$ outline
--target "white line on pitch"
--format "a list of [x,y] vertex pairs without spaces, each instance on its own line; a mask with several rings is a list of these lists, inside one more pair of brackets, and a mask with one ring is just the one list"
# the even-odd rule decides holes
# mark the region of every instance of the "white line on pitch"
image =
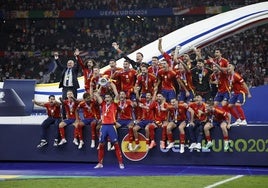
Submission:
[[234,177],[221,181],[220,181],[211,185],[204,187],[205,188],[212,188],[225,183],[242,177],[245,175],[239,175]]

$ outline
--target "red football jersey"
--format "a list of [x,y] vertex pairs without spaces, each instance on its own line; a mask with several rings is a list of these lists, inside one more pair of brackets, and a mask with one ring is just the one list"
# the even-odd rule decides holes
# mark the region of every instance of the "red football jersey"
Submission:
[[79,103],[79,102],[70,101],[67,99],[65,100],[64,101],[64,105],[68,119],[74,119],[76,118],[75,113],[76,110]]
[[158,76],[158,72],[162,69],[158,66],[149,66],[148,69],[148,73],[150,73],[156,76],[157,77]]
[[176,64],[173,60],[171,56],[165,52],[163,55],[163,56],[168,63],[168,64],[171,69],[175,69],[174,68]]
[[136,85],[136,86],[140,86],[141,88],[141,93],[145,93],[150,92],[152,95],[154,91],[154,87],[157,82],[157,81],[156,77],[152,74],[149,73],[146,75],[139,74],[137,78]]
[[213,114],[213,120],[218,122],[227,121],[228,119],[228,114],[225,110],[220,107],[216,106],[218,107],[214,107]]
[[119,79],[116,81],[120,83],[120,86],[121,90],[126,92],[127,96],[128,97],[129,97],[129,93],[132,92],[133,92],[134,84],[135,86],[136,76],[137,72],[133,69],[131,69],[127,71],[123,70],[119,72],[117,78]]
[[128,99],[124,100],[126,101],[119,101],[118,106],[118,119],[125,120],[133,119],[132,116],[133,110],[132,105],[132,101]]
[[153,105],[152,107],[155,113],[155,121],[161,121],[159,122],[167,121],[168,119],[168,104],[169,103],[165,102],[161,105],[157,102],[155,102],[151,105]]
[[98,118],[99,108],[99,107],[96,101],[95,100],[91,100],[90,103],[88,103],[85,101],[81,101],[78,106],[78,108],[83,110],[83,114],[84,118]]
[[85,90],[88,91],[86,90],[90,89],[90,81],[93,75],[92,73],[94,72],[90,69],[89,69],[84,65],[82,60],[80,56],[76,56],[79,58],[77,59],[80,66],[81,66],[84,78],[84,82]]
[[[189,106],[189,107],[193,109],[194,113],[194,120],[204,121],[208,118],[207,117],[205,113],[205,107],[206,109],[205,103],[199,104],[192,102],[194,103],[190,103]],[[198,112],[200,111],[203,113]]]
[[118,75],[120,71],[121,73],[122,68],[116,67],[115,69],[111,69],[111,68],[107,70],[102,74],[107,76],[107,78],[112,78],[110,79],[114,80],[114,84],[116,85],[117,90],[118,90],[122,89],[120,87],[120,83],[116,80],[118,80]]
[[178,108],[177,109],[173,107],[169,109],[170,113],[170,120],[177,121],[183,121],[187,120],[187,114],[188,106],[187,109],[183,103],[179,103],[178,106]]
[[50,102],[46,102],[44,105],[46,109],[48,117],[49,116],[55,118],[60,118],[61,116],[61,112],[60,105],[56,105],[56,104],[51,105],[51,104]]
[[218,92],[222,93],[226,92],[230,92],[229,87],[228,75],[226,73],[220,72],[218,73],[212,73],[210,78],[212,82],[213,81],[217,81],[218,83]]
[[212,63],[210,60],[206,60],[206,64],[211,67],[212,67],[214,61],[216,63],[221,67],[227,68],[226,67],[228,66],[229,62],[227,59],[223,58],[220,59],[214,58]]
[[108,105],[104,100],[101,104],[101,107],[102,111],[101,109],[102,124],[115,124],[116,120],[116,117],[118,105],[116,103],[112,102]]
[[155,108],[154,108],[156,104],[155,103],[157,102],[153,101],[147,102],[143,97],[140,101],[140,103],[141,103],[147,107],[148,107],[148,109],[142,108],[141,109],[141,119],[146,120],[153,120],[151,121],[155,120]]
[[170,90],[175,90],[174,83],[174,82],[176,79],[176,73],[173,71],[169,70],[167,71],[163,69],[161,69],[158,74],[158,78],[160,79],[161,83],[161,89]]
[[241,75],[236,72],[234,74],[230,75],[229,74],[229,79],[230,89],[236,94],[243,93],[247,93],[247,91],[243,86],[244,80],[241,76]]
[[176,70],[177,78],[181,79],[188,91],[190,91],[194,90],[193,82],[192,80],[192,76],[191,72],[181,72],[178,70]]

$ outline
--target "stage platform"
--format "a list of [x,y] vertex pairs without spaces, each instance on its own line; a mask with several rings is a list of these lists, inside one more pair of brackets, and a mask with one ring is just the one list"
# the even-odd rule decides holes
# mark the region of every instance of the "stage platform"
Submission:
[[[268,139],[267,134],[268,130],[268,126],[264,124],[259,125],[251,124],[247,126],[232,127],[229,132],[230,142],[230,147],[228,151],[224,151],[224,143],[222,133],[219,127],[212,128],[211,133],[214,145],[209,151],[202,150],[198,151],[191,151],[187,147],[182,155],[179,151],[179,133],[177,128],[172,132],[176,143],[173,149],[161,149],[159,144],[161,139],[161,129],[156,129],[155,135],[157,146],[149,150],[146,149],[146,143],[144,135],[144,130],[141,130],[140,139],[141,148],[135,152],[129,151],[127,147],[128,141],[128,128],[120,128],[118,131],[119,140],[125,164],[146,165],[200,165],[255,166],[268,166],[268,160],[267,156],[268,148]],[[40,137],[41,131],[40,124],[2,124],[0,127],[0,161],[29,162],[75,162],[96,163],[98,159],[98,152],[97,148],[90,148],[90,141],[91,139],[89,126],[85,126],[83,130],[85,144],[82,149],[78,149],[74,143],[73,145],[74,126],[69,126],[65,127],[67,143],[61,146],[55,147],[53,145],[56,127],[50,127],[48,130],[48,144],[42,148],[36,148],[40,141]],[[109,151],[105,150],[105,154],[104,165],[115,164],[117,161],[114,151]],[[29,123],[37,122],[37,117],[31,116]],[[204,139],[201,143],[204,147],[206,143]]]

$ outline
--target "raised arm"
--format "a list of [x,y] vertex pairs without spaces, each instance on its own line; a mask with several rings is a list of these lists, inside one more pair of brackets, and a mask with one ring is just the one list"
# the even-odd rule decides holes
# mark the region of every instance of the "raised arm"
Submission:
[[113,42],[112,45],[116,51],[117,51],[119,55],[123,55],[121,56],[128,61],[132,66],[134,69],[137,69],[137,65],[138,66],[136,62],[128,57],[128,56],[124,54],[124,52],[120,49],[118,44],[115,42]]
[[59,100],[63,106],[64,103],[64,99],[63,101],[62,97],[59,97]]
[[66,68],[65,67],[62,63],[59,58],[59,53],[58,52],[54,52],[53,56],[54,54],[54,59],[57,65],[62,69]]
[[181,48],[181,46],[176,46],[174,55],[173,60],[173,61],[177,63],[181,63],[186,71],[189,72],[191,71],[189,67],[181,60],[177,58],[179,53],[179,51]]
[[186,93],[187,98],[189,95],[190,97],[190,93],[187,88],[183,81],[179,78],[177,78],[177,83],[183,88]]
[[115,102],[119,101],[119,95],[116,87],[114,83],[112,82],[110,82],[110,86],[112,89],[115,96],[114,100]]
[[181,48],[181,46],[176,46],[173,58],[173,61],[177,63],[181,63],[183,61],[179,61],[178,56],[179,51]]
[[80,52],[77,48],[74,53],[75,58],[76,58],[78,63],[81,67],[83,69],[85,68],[85,64],[84,66],[82,58],[78,55],[80,55]]
[[96,98],[97,101],[100,105],[103,101],[103,100],[98,91],[96,91],[93,93]]
[[216,66],[221,72],[225,72],[229,69],[227,68],[221,67],[218,63],[214,62],[213,58],[211,57],[209,57],[208,61],[211,62],[212,62],[212,64]]
[[156,98],[156,97],[158,90],[158,86],[156,81],[154,84],[154,87],[152,97],[154,101]]
[[33,99],[32,102],[36,105],[43,107],[44,107],[44,104],[46,103],[42,102],[38,102]]
[[163,55],[165,52],[162,47],[162,38],[159,38],[158,41],[158,48],[159,52]]

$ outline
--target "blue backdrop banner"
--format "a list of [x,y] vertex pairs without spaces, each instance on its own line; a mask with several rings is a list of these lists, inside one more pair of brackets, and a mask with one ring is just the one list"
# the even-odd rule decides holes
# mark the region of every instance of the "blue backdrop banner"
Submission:
[[[139,150],[130,154],[126,147],[126,140],[125,140],[128,130],[124,129],[119,129],[119,139],[124,158],[124,163],[128,164],[132,163],[139,164],[157,164],[180,165],[234,165],[257,166],[268,166],[268,126],[245,126],[241,127],[232,127],[230,131],[230,150],[224,153],[222,135],[220,128],[214,128],[211,133],[213,139],[215,143],[210,152],[206,151],[195,152],[197,151],[190,152],[187,147],[185,153],[181,154],[179,151],[178,147],[167,150],[160,149],[159,145],[161,134],[161,129],[156,130],[157,146],[149,151],[143,150]],[[73,126],[66,127],[66,136],[68,142],[65,145],[56,147],[53,146],[53,138],[50,136],[48,145],[38,150],[36,147],[40,140],[40,126],[36,125],[0,125],[0,161],[35,161],[80,162],[97,162],[97,148],[90,148],[90,129],[87,125],[84,130],[85,146],[80,150],[72,143],[73,137]],[[106,149],[105,154],[104,163],[117,163],[114,151],[107,151]],[[174,130],[174,137],[178,142],[178,131]],[[50,127],[51,136],[54,130]],[[203,140],[203,145],[205,144]]]

